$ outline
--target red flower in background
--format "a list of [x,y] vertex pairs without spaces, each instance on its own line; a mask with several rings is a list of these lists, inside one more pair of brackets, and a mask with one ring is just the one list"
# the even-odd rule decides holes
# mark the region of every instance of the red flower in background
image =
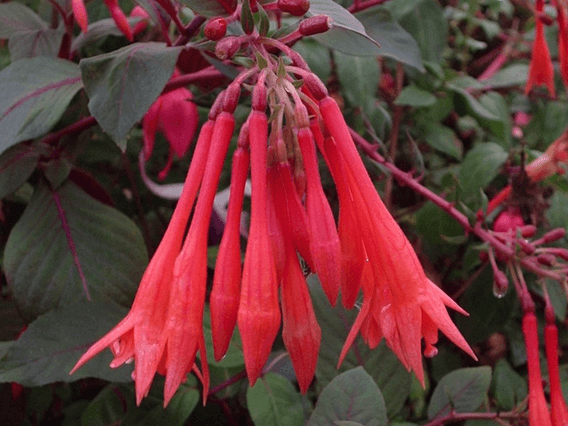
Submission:
[[[133,33],[126,16],[120,7],[117,0],[104,0],[105,3],[111,15],[117,26],[129,41],[133,41]],[[83,32],[87,34],[88,28],[88,17],[85,5],[83,0],[72,0],[72,7],[75,19]]]
[[544,0],[537,0],[536,5],[537,14],[535,15],[536,21],[536,27],[535,38],[532,49],[532,56],[529,68],[527,83],[525,87],[525,93],[527,96],[534,86],[545,85],[548,89],[551,96],[555,98],[554,76],[554,72],[549,49],[544,34],[544,25],[538,15],[543,12],[544,6]]
[[[150,157],[154,148],[155,136],[158,131],[162,132],[170,145],[170,150],[167,162],[164,168],[159,174],[159,179],[164,179],[167,175],[173,162],[174,153],[179,158],[183,157],[187,152],[196,132],[199,121],[198,111],[196,106],[191,100],[193,97],[192,93],[184,87],[181,87],[159,96],[158,98],[152,105],[144,117],[142,122],[143,134],[144,151],[146,162]],[[175,70],[173,76],[176,77],[180,75],[179,71]]]

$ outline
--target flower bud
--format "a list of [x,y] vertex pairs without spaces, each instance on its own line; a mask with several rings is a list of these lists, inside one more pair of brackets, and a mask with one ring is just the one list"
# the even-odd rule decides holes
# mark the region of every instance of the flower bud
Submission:
[[548,254],[540,254],[537,258],[538,263],[542,264],[543,265],[551,267],[552,266],[556,263],[556,259],[554,255]]
[[307,13],[310,7],[310,4],[308,0],[278,0],[277,5],[280,10],[288,13],[294,16],[302,16]]
[[233,57],[240,47],[240,43],[237,37],[231,36],[223,39],[218,42],[215,48],[215,55],[221,60],[229,59]]
[[206,25],[204,31],[204,35],[210,40],[217,41],[221,39],[225,36],[227,27],[227,23],[225,19],[221,17],[210,20]]
[[524,222],[519,210],[516,208],[510,208],[505,210],[498,215],[493,224],[493,230],[497,232],[505,232],[516,229],[518,227],[524,226]]
[[527,238],[531,238],[535,235],[537,230],[536,226],[532,225],[527,225],[520,227],[520,229],[522,237]]
[[563,228],[557,228],[550,231],[544,235],[541,239],[543,243],[549,243],[560,239],[564,237],[567,231]]
[[303,21],[299,26],[299,33],[303,36],[309,36],[318,34],[323,33],[331,29],[331,24],[332,20],[329,16],[321,14],[311,17]]

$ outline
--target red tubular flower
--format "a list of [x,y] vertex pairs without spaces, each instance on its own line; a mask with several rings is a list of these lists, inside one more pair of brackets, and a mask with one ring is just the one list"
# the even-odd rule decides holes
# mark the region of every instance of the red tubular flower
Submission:
[[249,152],[239,145],[233,156],[230,196],[228,208],[227,220],[217,258],[212,291],[210,298],[211,322],[215,360],[219,361],[226,353],[236,323],[239,303],[240,284],[242,275],[241,264],[240,237],[240,223],[245,185],[248,173],[250,158]]
[[194,364],[197,350],[201,352],[201,362],[204,379],[204,387],[208,389],[208,373],[203,332],[203,313],[206,293],[207,275],[207,236],[214,198],[226,154],[234,129],[234,119],[231,113],[222,111],[217,118],[211,140],[211,146],[193,219],[181,252],[175,261],[174,273],[167,316],[166,327],[162,335],[161,344],[166,347],[166,377],[164,391],[164,405],[167,404]]
[[523,318],[522,327],[524,336],[527,355],[529,382],[529,422],[530,426],[551,426],[551,420],[543,390],[539,356],[539,347],[537,325],[537,320],[534,312],[526,312]]
[[407,368],[414,370],[419,380],[423,383],[423,373],[421,355],[421,338],[425,337],[428,353],[432,352],[430,347],[435,341],[433,337],[439,328],[458,346],[476,359],[473,352],[448,315],[446,306],[465,313],[457,304],[427,278],[410,243],[379,197],[350,136],[348,128],[336,103],[330,96],[324,96],[318,103],[325,125],[336,144],[346,169],[350,190],[359,220],[363,242],[372,270],[375,286],[380,288],[380,297],[376,297],[369,309],[370,316],[376,312],[379,318],[381,330],[388,344]]
[[[160,179],[164,179],[169,171],[173,161],[174,152],[180,158],[184,156],[187,152],[195,134],[199,120],[198,112],[196,105],[190,100],[194,97],[188,89],[182,87],[162,95],[154,102],[144,117],[142,124],[143,132],[144,151],[146,162],[150,157],[154,147],[155,136],[157,131],[161,131],[170,144],[170,151],[167,163],[163,170],[159,174]],[[180,75],[179,71],[175,70],[173,77]]]
[[265,113],[258,110],[253,110],[250,117],[251,178],[252,182],[251,221],[249,236],[245,257],[238,315],[238,325],[242,339],[245,365],[251,386],[255,383],[270,353],[273,342],[278,332],[281,320],[278,297],[278,286],[272,248],[268,235],[267,200],[266,152],[267,136],[267,119]]
[[271,190],[274,195],[275,206],[284,239],[286,259],[281,286],[282,309],[283,315],[283,329],[282,336],[295,370],[301,392],[306,393],[315,373],[321,338],[321,330],[317,322],[305,279],[300,266],[293,240],[292,224],[296,219],[289,207],[286,187],[283,181],[291,177],[288,163],[281,163],[272,167],[269,172],[269,179]]
[[298,129],[297,136],[301,151],[307,178],[307,193],[306,206],[310,243],[310,250],[315,269],[325,293],[331,305],[335,306],[341,280],[341,248],[333,214],[322,188],[318,167],[313,135],[308,127]]
[[532,56],[529,68],[527,83],[525,87],[525,95],[528,95],[533,86],[545,85],[548,89],[551,96],[555,98],[554,76],[554,72],[549,50],[544,33],[544,25],[538,16],[544,10],[544,0],[536,0],[536,8],[537,14],[535,15],[536,23],[536,30],[534,44],[533,42]]
[[190,212],[193,206],[203,175],[214,126],[214,122],[210,120],[202,128],[197,144],[193,160],[189,169],[183,191],[166,232],[155,254],[152,258],[143,276],[137,293],[129,314],[116,326],[89,349],[79,360],[71,372],[71,374],[105,348],[110,347],[115,357],[110,366],[115,368],[134,358],[135,362],[134,376],[136,381],[136,397],[138,405],[148,392],[156,371],[164,372],[163,347],[160,343],[166,324],[166,320],[173,276],[173,267],[180,250]]
[[[350,310],[354,305],[359,291],[364,266],[366,262],[366,255],[360,232],[360,227],[358,222],[352,195],[349,189],[343,164],[334,142],[330,137],[318,143],[335,182],[339,199],[339,212],[338,231],[342,253],[342,274],[341,281],[342,305]],[[316,140],[321,139],[321,134],[318,123],[313,123],[317,126],[312,126]]]
[[560,378],[558,358],[558,330],[554,320],[554,314],[547,316],[547,324],[545,327],[545,346],[548,366],[550,391],[551,413],[552,426],[563,426],[568,425],[568,413],[560,382]]
[[88,17],[85,5],[83,0],[72,0],[72,8],[75,19],[83,32],[87,34],[88,26]]
[[[129,41],[133,41],[133,33],[126,16],[122,10],[121,10],[117,0],[104,0],[105,3],[112,17],[120,31],[126,36]],[[72,8],[75,19],[83,32],[87,34],[88,28],[88,17],[84,2],[83,0],[72,0]]]
[[558,25],[559,29],[558,52],[560,65],[561,75],[565,86],[568,86],[568,23],[566,19],[566,13],[564,7],[557,0],[556,4]]

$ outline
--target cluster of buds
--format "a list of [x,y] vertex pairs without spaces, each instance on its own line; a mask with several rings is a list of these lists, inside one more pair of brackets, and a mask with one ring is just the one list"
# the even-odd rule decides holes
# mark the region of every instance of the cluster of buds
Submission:
[[[232,163],[231,187],[226,226],[215,267],[210,303],[214,357],[219,361],[225,354],[235,327],[239,329],[248,379],[252,386],[261,373],[282,323],[282,338],[291,358],[301,391],[306,392],[314,376],[321,336],[299,257],[317,274],[330,304],[336,305],[339,295],[345,308],[353,308],[362,292],[361,308],[340,355],[340,364],[359,332],[370,347],[375,348],[383,338],[405,367],[424,383],[422,356],[435,356],[439,330],[474,359],[475,355],[449,316],[447,307],[466,313],[427,277],[412,246],[380,199],[354,144],[349,129],[335,100],[298,54],[279,41],[258,36],[249,39],[250,56],[257,59],[255,65],[245,70],[218,96],[199,135],[183,191],[166,232],[143,277],[129,315],[87,351],[76,364],[75,370],[108,346],[115,356],[112,368],[134,359],[137,403],[148,393],[155,373],[165,374],[164,400],[166,405],[190,371],[194,371],[203,383],[205,400],[210,382],[202,323],[207,290],[207,233],[218,182],[235,126],[234,112],[243,87],[253,87],[250,114],[240,128]],[[241,264],[239,229],[245,183],[249,172],[252,186],[250,224],[244,264]],[[323,191],[318,165],[318,149],[333,177],[339,198],[338,224]],[[271,54],[274,49],[281,49],[282,57]],[[185,230],[193,209],[192,221],[186,234]]]
[[[544,32],[544,25],[550,25],[554,22],[549,16],[544,13],[544,0],[536,0],[535,14],[536,24],[536,30],[527,82],[525,88],[525,94],[528,94],[534,86],[542,85],[546,86],[551,96],[555,98],[554,71],[550,53]],[[561,75],[565,85],[568,86],[568,23],[567,18],[566,3],[561,0],[552,0],[557,10],[558,34],[558,52],[560,65]]]
[[[537,229],[531,225],[525,225],[519,210],[512,206],[500,213],[493,225],[493,235],[501,242],[510,247],[518,248],[517,255],[507,260],[510,274],[516,288],[524,312],[522,326],[527,356],[529,387],[529,426],[562,426],[568,424],[568,412],[562,392],[560,381],[558,355],[558,331],[552,306],[545,286],[543,285],[544,297],[546,302],[545,315],[545,347],[548,366],[550,395],[550,411],[544,394],[540,364],[537,319],[534,311],[535,305],[530,295],[519,264],[519,259],[528,259],[543,268],[543,274],[558,274],[560,279],[568,274],[568,250],[557,247],[542,247],[565,237],[566,231],[562,228],[554,229],[531,241],[527,238],[534,238]],[[496,257],[490,249],[489,257],[494,273],[494,294],[498,297],[504,296],[508,288],[508,278],[497,266]],[[566,287],[566,278],[562,281]]]

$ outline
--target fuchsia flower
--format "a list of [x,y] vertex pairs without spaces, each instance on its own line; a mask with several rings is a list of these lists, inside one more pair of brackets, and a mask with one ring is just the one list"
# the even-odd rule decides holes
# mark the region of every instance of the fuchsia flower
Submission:
[[[199,120],[198,112],[196,106],[191,100],[193,97],[192,93],[184,87],[182,87],[159,96],[145,115],[142,122],[143,130],[143,134],[144,152],[146,161],[151,157],[154,146],[156,132],[161,131],[170,144],[170,151],[167,163],[163,170],[159,174],[159,179],[164,179],[169,171],[173,162],[174,153],[179,158],[183,157],[187,152],[196,132]],[[180,75],[179,71],[175,69],[173,77],[176,77]]]
[[[207,281],[207,232],[214,196],[234,125],[232,113],[235,109],[241,84],[253,78],[252,111],[241,130],[234,156],[228,218],[216,265],[210,302],[214,355],[219,361],[225,354],[236,323],[241,336],[246,370],[251,386],[262,373],[282,323],[282,337],[291,359],[301,391],[306,392],[315,374],[321,336],[298,255],[317,273],[330,304],[335,304],[340,290],[344,306],[352,308],[362,288],[362,307],[340,356],[341,362],[359,331],[369,346],[376,347],[383,338],[408,370],[413,370],[423,384],[422,339],[426,356],[435,356],[439,329],[474,359],[474,354],[449,317],[446,306],[465,314],[457,304],[427,278],[410,243],[383,204],[358,154],[337,104],[318,83],[311,92],[318,95],[307,102],[292,84],[296,68],[283,77],[280,69],[268,67],[246,70],[218,97],[200,134],[182,195],[167,231],[143,278],[132,308],[127,317],[82,356],[75,370],[108,345],[115,354],[113,368],[134,357],[137,402],[147,393],[155,372],[166,375],[165,404],[170,400],[187,373],[192,370],[201,377],[206,395],[209,381],[202,325]],[[316,143],[332,173],[339,193],[339,230],[321,185],[316,148]],[[249,163],[252,186],[250,227],[244,262],[241,269],[238,225],[243,205],[243,194]],[[155,130],[168,95],[145,118],[145,132],[149,142]],[[184,231],[198,191],[199,196],[186,237]],[[314,75],[305,73],[305,86],[314,86]],[[199,350],[201,369],[194,364]],[[267,107],[273,119],[268,122]]]
[[538,15],[542,13],[544,8],[544,0],[536,0],[536,27],[535,38],[532,50],[532,56],[529,68],[528,77],[525,89],[526,96],[534,86],[545,85],[548,89],[550,96],[555,97],[554,77],[554,72],[549,50],[544,33],[544,25]]
[[522,326],[527,354],[529,381],[529,422],[530,426],[552,426],[547,404],[544,394],[540,367],[537,322],[536,315],[532,312],[528,312],[524,314]]

